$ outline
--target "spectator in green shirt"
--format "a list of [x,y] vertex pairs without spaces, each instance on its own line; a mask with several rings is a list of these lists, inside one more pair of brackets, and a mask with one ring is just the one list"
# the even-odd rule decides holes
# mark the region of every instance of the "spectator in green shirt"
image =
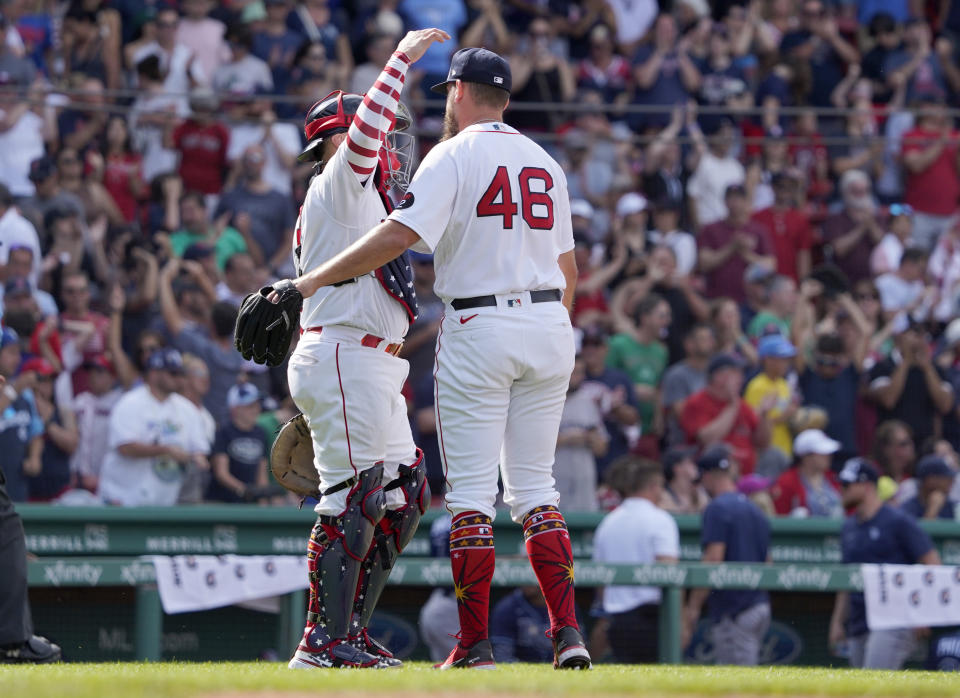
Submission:
[[635,326],[612,337],[609,343],[607,366],[624,371],[634,383],[639,406],[643,435],[660,433],[662,429],[660,414],[656,407],[659,403],[658,386],[667,363],[668,349],[662,341],[672,320],[670,306],[662,296],[651,292],[638,304],[635,314]]
[[797,291],[796,284],[792,278],[784,275],[777,275],[770,284],[767,302],[748,324],[747,335],[755,341],[769,334],[779,334],[789,339],[792,318],[797,306]]
[[227,261],[235,253],[249,251],[243,234],[219,221],[212,225],[207,215],[203,195],[197,192],[187,192],[180,199],[180,217],[182,229],[173,233],[170,238],[174,254],[181,258],[187,248],[196,243],[206,243],[213,247],[216,257],[217,266],[222,272]]

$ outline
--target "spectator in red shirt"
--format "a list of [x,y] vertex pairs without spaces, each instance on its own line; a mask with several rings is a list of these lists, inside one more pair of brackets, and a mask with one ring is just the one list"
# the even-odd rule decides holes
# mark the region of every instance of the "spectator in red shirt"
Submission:
[[843,514],[839,485],[830,469],[832,455],[840,449],[841,443],[832,439],[819,429],[806,429],[796,436],[793,443],[793,453],[797,460],[796,465],[781,474],[771,489],[775,510],[778,515],[837,517]]
[[806,109],[799,113],[794,123],[794,128],[790,138],[790,155],[793,166],[799,169],[806,183],[807,197],[813,200],[823,200],[829,197],[833,190],[833,182],[830,177],[829,154],[823,138],[819,131],[817,112],[812,109]]
[[129,130],[126,119],[120,115],[113,115],[107,122],[104,147],[102,153],[102,161],[97,163],[102,174],[103,186],[111,197],[127,223],[132,223],[137,220],[139,201],[143,198],[146,187],[143,177],[142,156],[132,149]]
[[221,192],[224,182],[224,174],[228,171],[227,153],[229,142],[229,131],[225,125],[216,120],[217,99],[209,88],[196,88],[191,92],[190,103],[192,116],[174,129],[172,133],[171,144],[180,154],[179,174],[186,190],[198,191],[206,195],[216,195]]
[[705,448],[721,442],[727,444],[741,467],[741,475],[750,475],[754,470],[757,454],[770,444],[770,426],[766,416],[767,406],[760,416],[740,398],[744,378],[743,365],[736,357],[721,354],[712,358],[707,367],[708,380],[706,387],[690,397],[684,406],[680,418],[680,425],[690,442]]
[[750,220],[750,206],[745,189],[742,185],[732,185],[726,189],[725,200],[728,212],[727,219],[705,226],[699,236],[699,267],[706,276],[707,287],[713,296],[728,296],[741,302],[746,298],[742,279],[749,264],[775,265],[774,252],[766,229],[760,224]]
[[622,56],[614,52],[614,44],[610,29],[606,25],[598,24],[590,32],[589,54],[578,65],[576,77],[579,88],[594,89],[601,92],[606,103],[613,103],[626,89],[631,80],[631,64]]
[[957,133],[953,128],[952,118],[948,117],[942,99],[927,96],[919,103],[916,127],[904,134],[902,141],[902,159],[905,177],[905,202],[914,209],[913,238],[916,245],[930,252],[940,236],[950,224],[960,197],[960,178],[957,160],[958,154]]
[[808,217],[797,208],[798,179],[791,174],[779,173],[773,176],[772,182],[774,197],[773,205],[754,214],[753,220],[764,226],[769,232],[778,273],[790,277],[796,281],[804,278],[810,273],[811,263],[812,231]]
[[842,210],[826,218],[822,225],[823,241],[829,244],[833,262],[847,277],[852,285],[871,277],[869,260],[873,249],[882,239],[885,232],[878,219],[878,208],[872,195],[869,177],[862,170],[847,170],[840,179],[839,188],[843,206]]
[[[64,274],[61,290],[62,313],[59,318],[59,334],[62,344],[63,367],[71,373],[74,396],[89,389],[87,371],[84,365],[85,360],[96,355],[103,354],[107,349],[107,333],[110,319],[103,315],[90,310],[90,281],[86,273],[79,271]],[[51,318],[45,322],[58,322],[58,318]]]

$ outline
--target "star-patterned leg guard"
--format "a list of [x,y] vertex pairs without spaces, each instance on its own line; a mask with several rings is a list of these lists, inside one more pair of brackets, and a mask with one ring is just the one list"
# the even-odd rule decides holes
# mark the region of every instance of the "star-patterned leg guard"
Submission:
[[523,527],[526,549],[548,608],[552,635],[565,626],[578,628],[574,607],[574,571],[572,549],[568,531],[562,515],[555,506],[546,505],[535,508],[526,514],[523,520]]
[[308,545],[308,571],[310,584],[309,607],[303,639],[289,664],[290,668],[382,668],[387,666],[377,657],[359,650],[346,642],[349,623],[362,560],[371,543],[374,531],[385,512],[385,497],[381,485],[383,466],[379,464],[360,473],[354,486],[348,495],[346,509],[338,516],[319,516]]
[[459,645],[466,649],[473,647],[479,641],[488,639],[489,605],[489,594],[495,566],[495,557],[492,521],[490,517],[475,511],[466,511],[453,516],[450,538],[450,554],[461,632]]
[[403,495],[405,503],[398,509],[388,510],[377,526],[372,543],[361,568],[349,634],[351,644],[363,651],[382,658],[393,665],[401,664],[388,649],[370,635],[368,631],[370,620],[398,556],[414,536],[423,513],[429,505],[430,491],[426,481],[426,468],[421,450],[417,448],[417,460],[411,465],[400,465],[398,478],[384,486],[384,491],[399,490]]

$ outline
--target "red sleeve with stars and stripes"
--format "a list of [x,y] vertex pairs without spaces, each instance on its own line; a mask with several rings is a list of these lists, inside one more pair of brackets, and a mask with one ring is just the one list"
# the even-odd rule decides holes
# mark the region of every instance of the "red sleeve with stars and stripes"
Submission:
[[407,70],[411,62],[404,53],[397,51],[391,57],[373,85],[366,94],[349,128],[346,141],[347,153],[347,160],[354,171],[362,181],[370,177],[373,173],[377,164],[380,147],[387,133],[393,128],[395,115]]

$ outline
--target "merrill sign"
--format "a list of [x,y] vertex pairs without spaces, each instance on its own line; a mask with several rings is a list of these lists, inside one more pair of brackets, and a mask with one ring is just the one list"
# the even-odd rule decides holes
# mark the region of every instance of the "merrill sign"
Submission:
[[146,540],[146,548],[148,552],[153,553],[236,553],[238,549],[237,538],[237,530],[235,526],[213,526],[212,536],[197,535],[183,536],[149,536]]

